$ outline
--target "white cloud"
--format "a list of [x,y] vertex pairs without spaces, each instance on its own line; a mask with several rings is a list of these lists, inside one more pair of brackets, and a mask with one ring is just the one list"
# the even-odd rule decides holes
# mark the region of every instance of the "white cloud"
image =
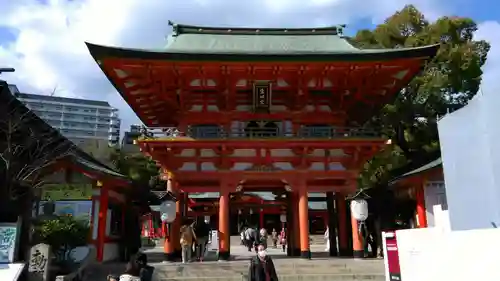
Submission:
[[[15,74],[5,74],[1,77],[17,84],[23,91],[37,93],[50,93],[57,85],[58,95],[108,100],[114,106],[120,108],[124,126],[137,122],[135,115],[108,82],[88,53],[83,41],[89,41],[98,44],[145,48],[161,48],[165,43],[165,37],[170,31],[168,20],[180,23],[210,25],[297,27],[344,23],[349,24],[361,19],[370,19],[376,23],[403,7],[404,3],[396,0],[318,0],[310,1],[288,0],[247,0],[243,1],[225,0],[93,0],[45,0],[0,0],[2,11],[0,26],[12,28],[18,32],[17,40],[7,45],[0,46],[0,60],[3,66],[16,67]],[[453,12],[446,3],[433,0],[418,0],[413,2],[427,16],[434,18],[441,14]],[[483,25],[480,31],[480,35],[492,40],[495,27],[492,23]],[[490,55],[489,69],[499,65]],[[496,56],[500,57],[497,50]]]

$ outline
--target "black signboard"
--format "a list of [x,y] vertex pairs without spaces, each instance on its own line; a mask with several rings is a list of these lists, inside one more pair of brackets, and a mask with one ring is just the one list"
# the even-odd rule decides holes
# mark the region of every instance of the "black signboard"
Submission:
[[271,87],[271,83],[269,82],[256,82],[254,85],[253,91],[254,99],[254,106],[255,110],[267,110],[270,108],[271,104],[271,94],[272,92]]

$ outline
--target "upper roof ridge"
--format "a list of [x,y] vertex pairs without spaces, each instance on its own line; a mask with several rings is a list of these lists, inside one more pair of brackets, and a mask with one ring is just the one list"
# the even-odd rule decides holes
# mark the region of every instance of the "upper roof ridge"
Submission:
[[173,28],[172,36],[177,36],[183,34],[219,34],[250,35],[327,35],[343,35],[343,30],[347,25],[339,25],[324,27],[300,28],[263,28],[241,27],[221,27],[199,26],[178,24],[168,20],[168,24]]

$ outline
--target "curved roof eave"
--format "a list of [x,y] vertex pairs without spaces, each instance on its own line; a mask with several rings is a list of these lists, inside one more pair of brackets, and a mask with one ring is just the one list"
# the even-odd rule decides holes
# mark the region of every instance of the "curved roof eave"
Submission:
[[107,58],[120,58],[173,61],[197,61],[201,62],[206,61],[272,61],[276,62],[281,61],[319,61],[324,62],[325,60],[334,61],[388,61],[396,59],[425,58],[433,58],[436,54],[440,46],[439,44],[413,48],[387,49],[361,50],[357,52],[287,52],[279,53],[263,52],[255,53],[205,52],[201,49],[198,53],[193,51],[187,52],[169,52],[165,50],[160,51],[128,48],[113,47],[94,44],[86,42],[87,48],[96,61]]

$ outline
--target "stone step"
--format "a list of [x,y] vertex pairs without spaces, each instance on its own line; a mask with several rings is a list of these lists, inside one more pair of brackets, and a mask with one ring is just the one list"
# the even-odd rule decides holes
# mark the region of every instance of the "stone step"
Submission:
[[[279,280],[282,281],[342,281],[346,280],[357,281],[367,280],[378,281],[384,281],[385,279],[384,274],[305,274],[301,275],[279,275]],[[247,277],[243,275],[239,276],[211,277],[166,277],[164,278],[160,277],[156,280],[161,281],[248,281]]]

